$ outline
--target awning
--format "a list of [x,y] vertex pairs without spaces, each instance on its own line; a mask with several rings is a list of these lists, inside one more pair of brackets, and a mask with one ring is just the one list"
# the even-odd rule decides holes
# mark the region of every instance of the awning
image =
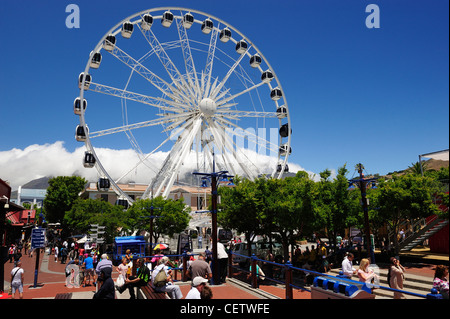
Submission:
[[419,158],[431,158],[436,160],[440,160],[449,161],[449,149],[445,150],[430,153],[419,155]]
[[[439,151],[425,154],[419,155],[419,160],[420,164],[422,163],[422,158],[430,158],[436,160],[450,161],[449,160],[449,149],[447,149],[445,150]],[[422,177],[423,175],[423,167],[420,165]]]

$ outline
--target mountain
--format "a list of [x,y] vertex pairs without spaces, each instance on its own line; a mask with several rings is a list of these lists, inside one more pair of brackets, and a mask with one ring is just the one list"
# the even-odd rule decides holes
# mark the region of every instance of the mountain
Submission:
[[23,189],[47,189],[49,185],[48,182],[52,177],[46,176],[48,177],[44,177],[37,179],[33,180],[23,185],[22,186]]

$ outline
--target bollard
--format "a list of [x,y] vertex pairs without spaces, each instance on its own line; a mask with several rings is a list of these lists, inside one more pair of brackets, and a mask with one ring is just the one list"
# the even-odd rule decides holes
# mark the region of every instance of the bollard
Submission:
[[187,256],[186,252],[183,252],[182,257],[183,268],[182,273],[182,281],[185,282],[187,281],[187,278],[186,273],[188,269],[187,268]]
[[286,299],[293,299],[293,291],[292,284],[293,280],[292,275],[292,265],[289,260],[285,263],[286,270],[285,271],[285,285],[286,295]]
[[233,267],[232,263],[233,259],[233,255],[230,253],[228,256],[228,276],[229,278],[233,278]]
[[440,294],[439,293],[437,289],[436,288],[432,288],[431,291],[431,293],[426,295],[427,297],[427,299],[443,299],[443,296]]
[[257,273],[256,257],[255,254],[252,254],[251,261],[251,265],[252,269],[251,272],[252,284],[252,288],[258,288],[258,284]]

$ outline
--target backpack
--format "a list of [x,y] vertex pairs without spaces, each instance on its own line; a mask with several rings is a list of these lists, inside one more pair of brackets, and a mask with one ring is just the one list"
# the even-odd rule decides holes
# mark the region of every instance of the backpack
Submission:
[[163,266],[156,276],[154,281],[153,283],[155,287],[161,287],[165,286],[167,282],[167,278],[166,274],[164,270],[164,268]]

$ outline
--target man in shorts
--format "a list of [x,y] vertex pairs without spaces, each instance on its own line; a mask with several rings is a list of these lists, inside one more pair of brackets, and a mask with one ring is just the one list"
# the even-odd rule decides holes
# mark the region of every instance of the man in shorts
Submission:
[[11,274],[11,283],[12,295],[12,299],[15,299],[15,295],[16,291],[19,291],[19,298],[23,300],[23,289],[24,275],[24,271],[21,267],[22,264],[20,260],[16,262],[16,267],[12,269]]
[[88,286],[89,285],[90,285],[91,276],[92,278],[95,286],[95,273],[94,269],[93,258],[89,255],[88,257],[84,259],[83,264],[83,265],[85,269],[84,274],[83,287],[85,287],[87,278],[89,278]]

